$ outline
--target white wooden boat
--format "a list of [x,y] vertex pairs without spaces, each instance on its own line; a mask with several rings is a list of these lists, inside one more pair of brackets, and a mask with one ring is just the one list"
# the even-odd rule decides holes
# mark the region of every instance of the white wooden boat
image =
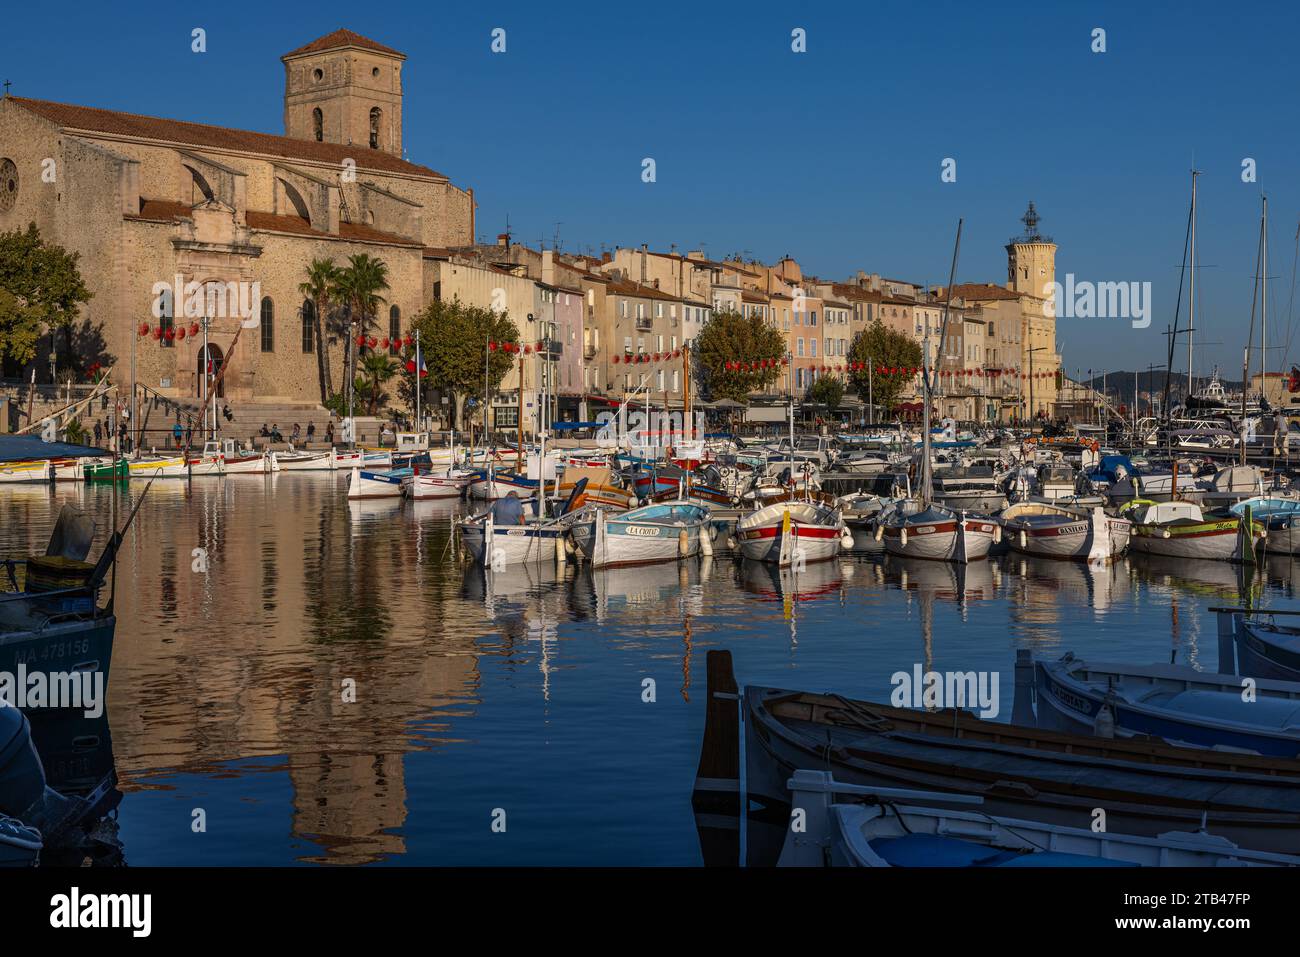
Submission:
[[837,556],[841,548],[852,547],[852,534],[845,528],[839,509],[816,502],[786,501],[763,506],[741,517],[737,522],[734,537],[743,557],[753,560],[771,562],[783,567],[828,560]]
[[329,451],[318,451],[296,450],[292,446],[286,451],[274,453],[280,471],[330,471],[334,469],[333,453]]
[[188,478],[190,474],[190,465],[184,456],[148,456],[127,461],[127,473],[130,478],[150,479],[155,478]]
[[32,460],[0,463],[0,483],[48,482],[53,480],[54,474],[53,466],[50,460]]
[[828,771],[799,769],[788,780],[793,805],[804,812],[804,828],[788,830],[778,866],[919,867],[957,867],[994,868],[1102,866],[1185,867],[1300,866],[1300,856],[1240,848],[1228,839],[1205,831],[1172,831],[1149,837],[1113,833],[1080,826],[1072,827],[960,809],[960,805],[983,805],[983,798],[976,795],[959,796],[924,790],[864,786],[837,782]]
[[404,496],[416,500],[441,499],[457,499],[463,497],[468,486],[477,474],[475,470],[457,468],[449,465],[423,471],[417,470],[401,479],[401,489]]
[[350,473],[347,498],[351,500],[385,498],[400,498],[402,494],[402,481],[413,473],[408,469],[377,471],[355,468]]
[[1180,746],[1223,749],[1288,758],[1300,756],[1300,683],[1256,678],[1253,700],[1247,700],[1240,676],[1199,672],[1186,665],[1136,665],[1085,661],[1068,653],[1057,661],[1034,661],[1038,726],[1074,733],[1124,737],[1152,736]]
[[672,561],[697,555],[709,540],[708,509],[685,501],[672,501],[647,506],[616,514],[604,508],[589,508],[585,517],[576,519],[571,526],[571,538],[584,557],[595,567],[622,566]]
[[966,563],[986,558],[993,543],[1001,538],[1001,530],[996,521],[987,516],[971,515],[936,504],[924,506],[918,500],[906,500],[881,516],[877,523],[877,534],[882,538],[887,552],[897,556]]
[[527,519],[521,525],[496,525],[489,511],[460,522],[457,527],[470,560],[488,569],[495,569],[510,565],[559,561],[565,553],[564,541],[568,530],[567,525],[557,520]]
[[1108,563],[1122,554],[1128,548],[1131,524],[1127,519],[1109,516],[1099,507],[1088,510],[1030,501],[1014,504],[1003,510],[998,519],[1010,547],[1026,554],[1049,558]]

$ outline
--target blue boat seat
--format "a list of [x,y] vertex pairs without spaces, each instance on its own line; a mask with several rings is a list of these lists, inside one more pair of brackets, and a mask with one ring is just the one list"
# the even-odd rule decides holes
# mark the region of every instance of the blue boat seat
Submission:
[[1130,863],[1061,852],[1024,853],[1000,850],[978,843],[955,838],[924,834],[912,834],[901,837],[878,839],[870,842],[871,849],[893,867],[989,867],[1138,866]]

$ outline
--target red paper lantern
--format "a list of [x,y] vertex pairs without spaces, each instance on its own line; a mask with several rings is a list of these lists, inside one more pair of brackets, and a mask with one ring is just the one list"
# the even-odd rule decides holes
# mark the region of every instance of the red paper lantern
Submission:
[[489,340],[488,345],[488,350],[494,352],[497,348],[497,344],[493,341]]
[[182,327],[175,331],[176,339],[181,340],[185,339],[186,333],[186,329]]
[[196,323],[192,323],[189,330],[189,334],[192,336],[197,336],[199,332],[199,325]]
[[356,345],[359,347],[364,347],[366,340],[364,336],[360,334],[356,336]]
[[368,341],[369,346],[372,350],[378,345],[378,341],[376,337],[371,336]]
[[408,348],[412,346],[414,342],[413,338],[409,334],[403,338],[402,342],[403,346]]
[[788,365],[789,361],[788,357],[782,357],[781,361],[783,366],[784,365]]
[[524,345],[524,353],[529,356],[532,352],[532,348],[531,345]]
[[144,336],[149,333],[150,327],[148,323],[142,322],[139,327],[138,332],[139,336]]
[[416,366],[414,360],[408,360],[405,365],[406,371],[413,374],[416,370]]
[[162,331],[160,327],[153,329],[151,333],[152,338],[156,341],[161,339]]
[[165,332],[165,336],[168,341],[173,341],[175,338],[175,331],[173,327],[168,327]]
[[615,364],[619,364],[620,360],[620,358],[617,354],[612,357],[612,362]]
[[657,363],[658,362],[660,361],[660,353],[657,352],[653,354],[653,361]]
[[385,349],[389,349],[390,345],[390,340],[388,337],[384,337],[381,341],[381,346]]

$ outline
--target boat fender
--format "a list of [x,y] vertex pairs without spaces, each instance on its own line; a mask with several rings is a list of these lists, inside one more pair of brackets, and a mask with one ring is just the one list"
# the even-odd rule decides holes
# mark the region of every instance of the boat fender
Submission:
[[1171,533],[1169,529],[1161,529],[1161,537],[1164,539],[1168,539],[1171,537]]
[[1113,739],[1115,735],[1115,724],[1114,715],[1108,700],[1101,705],[1094,722],[1094,735],[1100,738]]
[[851,531],[846,527],[841,528],[840,542],[841,548],[845,550],[849,550],[852,548],[854,539]]
[[1002,540],[1002,526],[995,524],[993,531],[993,540],[994,544],[999,544]]
[[1027,532],[1023,529],[1021,529],[1018,534],[1018,539],[1019,547],[1023,549],[1027,547]]
[[563,566],[566,564],[567,557],[566,546],[567,535],[563,534],[559,534],[555,536],[555,544],[554,548],[555,554],[555,560],[558,566]]
[[884,528],[882,524],[877,523],[874,530],[873,536],[875,541],[879,543],[882,539],[884,534]]
[[702,555],[707,557],[713,555],[713,542],[716,535],[716,528],[710,526],[705,534],[700,534],[700,550]]
[[687,530],[683,529],[679,532],[679,556],[685,558],[689,553],[689,536]]
[[908,540],[908,534],[905,526],[900,528],[900,535],[899,537],[901,546],[906,547]]
[[734,550],[737,546],[737,539],[733,536],[728,536],[726,543],[729,550]]

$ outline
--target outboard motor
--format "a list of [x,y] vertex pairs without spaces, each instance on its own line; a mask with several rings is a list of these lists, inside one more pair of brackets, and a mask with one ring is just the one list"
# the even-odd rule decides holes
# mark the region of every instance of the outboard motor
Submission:
[[0,813],[18,818],[28,823],[34,823],[34,818],[43,817],[46,786],[46,778],[43,766],[32,742],[29,721],[18,707],[0,706]]

